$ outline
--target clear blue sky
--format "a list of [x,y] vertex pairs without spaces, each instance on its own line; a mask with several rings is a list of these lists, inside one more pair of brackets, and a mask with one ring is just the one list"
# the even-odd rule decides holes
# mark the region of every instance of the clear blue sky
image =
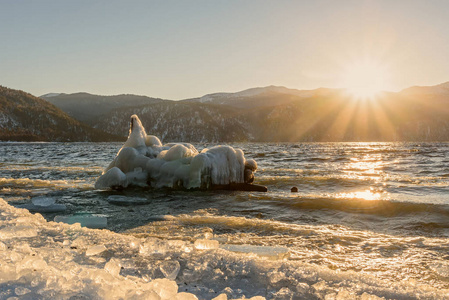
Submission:
[[389,74],[388,89],[397,90],[413,85],[432,85],[449,81],[449,1],[415,1],[411,0],[369,1],[292,1],[274,0],[270,1],[220,0],[189,1],[185,0],[174,1],[52,0],[0,0],[0,85],[24,90],[38,96],[50,92],[86,92],[105,95],[129,93],[177,100],[216,92],[234,92],[253,87],[277,85],[300,89],[312,89],[320,87],[342,87],[340,77],[344,67],[354,61],[367,58],[387,66]]

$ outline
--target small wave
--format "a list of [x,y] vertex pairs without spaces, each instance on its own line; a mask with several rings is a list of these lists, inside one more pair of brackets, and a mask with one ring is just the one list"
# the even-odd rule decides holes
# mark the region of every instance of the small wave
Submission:
[[87,189],[91,188],[91,184],[87,183],[86,181],[80,180],[47,180],[24,178],[20,178],[16,179],[12,178],[0,178],[0,188],[15,188],[13,189],[22,188],[44,188],[57,189],[80,188]]
[[[331,210],[342,211],[351,213],[372,214],[386,217],[403,216],[407,216],[415,214],[424,213],[441,217],[442,216],[449,218],[449,205],[445,204],[435,204],[423,203],[403,202],[390,199],[378,199],[366,200],[365,194],[351,193],[342,194],[323,196],[299,196],[291,194],[279,194],[274,197],[271,195],[249,195],[250,198],[261,201],[268,201],[276,205],[287,206],[291,208],[306,210]],[[374,197],[384,197],[380,191],[379,193],[369,193]]]
[[331,160],[331,158],[329,157],[324,158],[320,157],[313,157],[309,158],[305,158],[299,161],[304,162],[323,162]]
[[2,166],[2,170],[15,171],[35,171],[40,172],[51,171],[71,173],[90,173],[101,174],[104,168],[98,167],[86,167],[64,166],[65,167],[57,166],[41,166],[29,165],[17,164],[15,165],[10,165]]

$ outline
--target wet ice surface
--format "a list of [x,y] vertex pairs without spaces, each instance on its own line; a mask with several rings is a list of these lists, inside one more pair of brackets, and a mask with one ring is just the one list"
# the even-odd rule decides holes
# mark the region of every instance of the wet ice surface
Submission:
[[143,238],[115,233],[105,230],[97,230],[61,223],[48,222],[38,214],[31,214],[27,210],[15,208],[0,199],[0,238],[0,264],[2,268],[0,275],[0,298],[21,297],[28,299],[46,299],[80,297],[87,299],[218,299],[248,298],[258,296],[276,299],[381,299],[379,297],[401,299],[442,299],[449,296],[448,291],[412,281],[390,282],[359,272],[334,270],[301,262],[280,259],[279,254],[285,251],[281,248],[246,246],[226,246],[230,252],[217,246],[221,243],[211,235],[205,235],[213,239],[199,239],[193,242],[182,240],[165,240],[151,237]]
[[[93,188],[95,181],[122,144],[0,144],[0,194],[10,206],[0,205],[0,262],[9,272],[0,281],[0,298],[48,299],[61,298],[109,299],[128,292],[128,286],[138,293],[150,290],[149,282],[163,278],[176,282],[177,292],[189,292],[201,299],[225,299],[260,296],[270,299],[378,299],[446,299],[449,285],[449,233],[448,178],[449,148],[447,144],[377,144],[369,145],[347,144],[245,144],[237,146],[260,164],[255,183],[269,186],[269,193],[239,192],[190,192],[139,188],[120,191],[100,191]],[[106,222],[106,229],[99,230],[53,222],[58,216],[67,220],[74,217],[83,225],[82,218]],[[13,208],[25,205],[41,208],[44,219]],[[30,263],[24,258],[34,254],[40,258],[34,262],[37,271],[21,267]],[[157,293],[126,295],[130,298],[162,297]],[[47,211],[54,205],[64,205],[66,209],[58,212]],[[298,186],[298,193],[289,193],[292,186]],[[195,145],[198,150],[209,145]],[[53,200],[36,200],[39,196]]]

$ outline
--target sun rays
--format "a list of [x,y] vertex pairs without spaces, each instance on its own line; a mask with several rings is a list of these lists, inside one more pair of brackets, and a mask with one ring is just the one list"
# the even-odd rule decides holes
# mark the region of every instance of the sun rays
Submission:
[[360,99],[373,99],[381,92],[388,88],[390,79],[390,73],[387,66],[373,59],[366,59],[362,60],[357,60],[346,64],[340,76],[340,85],[347,90],[348,93],[355,98]]

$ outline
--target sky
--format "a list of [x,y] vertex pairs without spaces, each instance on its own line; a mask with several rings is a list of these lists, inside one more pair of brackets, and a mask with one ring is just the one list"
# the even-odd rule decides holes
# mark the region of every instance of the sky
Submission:
[[313,89],[321,87],[338,88],[345,87],[342,78],[348,67],[363,60],[383,67],[384,73],[377,73],[376,77],[385,77],[383,89],[395,91],[415,85],[434,85],[449,81],[449,1],[425,0],[421,1],[407,0],[370,1],[366,0],[313,1],[215,0],[144,1],[86,0],[69,1],[61,0],[0,0],[0,85],[25,91],[37,96],[52,92],[64,93],[85,92],[102,95],[135,94],[174,100],[191,98],[217,92],[236,92],[249,88],[275,85],[298,89]]

